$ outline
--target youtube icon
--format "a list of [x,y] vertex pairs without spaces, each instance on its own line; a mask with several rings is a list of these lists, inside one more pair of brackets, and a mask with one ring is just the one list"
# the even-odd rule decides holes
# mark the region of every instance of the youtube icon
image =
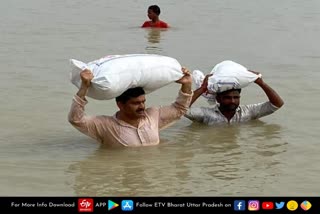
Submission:
[[263,202],[262,205],[262,209],[267,210],[273,209],[274,207],[274,206],[273,202]]

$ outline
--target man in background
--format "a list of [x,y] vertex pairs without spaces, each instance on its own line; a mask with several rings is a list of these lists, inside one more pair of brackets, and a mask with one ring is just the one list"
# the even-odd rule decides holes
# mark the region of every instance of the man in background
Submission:
[[[264,91],[269,100],[261,103],[246,105],[240,105],[240,97],[241,89],[233,89],[221,92],[216,94],[216,98],[217,104],[212,107],[200,107],[190,108],[185,117],[193,121],[195,121],[209,125],[213,125],[227,123],[227,124],[245,122],[251,120],[257,119],[271,114],[283,106],[284,102],[283,101],[276,91],[271,88],[267,83],[266,84],[260,76],[254,82]],[[190,106],[195,102],[202,93],[207,93],[208,78],[213,74],[208,74],[205,78],[202,85],[199,89],[195,90],[193,96]],[[250,71],[256,74],[258,74],[256,71]]]
[[161,12],[160,7],[157,5],[152,5],[150,6],[149,6],[147,15],[150,20],[151,21],[145,21],[141,27],[144,28],[150,27],[153,28],[169,28],[169,25],[165,22],[160,20],[159,17],[159,16]]

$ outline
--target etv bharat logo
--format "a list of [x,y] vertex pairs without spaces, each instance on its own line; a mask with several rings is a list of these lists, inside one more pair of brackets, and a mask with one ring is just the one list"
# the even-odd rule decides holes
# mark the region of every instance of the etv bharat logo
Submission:
[[93,212],[93,199],[89,198],[80,198],[82,199],[78,199],[78,211],[81,212]]

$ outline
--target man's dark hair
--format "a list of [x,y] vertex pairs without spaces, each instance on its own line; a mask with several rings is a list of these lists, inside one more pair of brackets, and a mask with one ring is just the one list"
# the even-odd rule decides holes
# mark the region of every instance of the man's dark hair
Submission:
[[160,7],[157,5],[151,5],[151,7],[150,5],[148,9],[150,9],[151,10],[159,16],[161,12]]
[[145,93],[144,89],[141,87],[137,87],[135,88],[131,88],[122,93],[120,96],[116,97],[116,102],[120,102],[124,104],[130,99],[133,98],[135,98],[139,96],[144,95]]
[[232,91],[238,91],[240,95],[241,91],[241,89],[229,89],[231,90],[224,91],[216,94],[219,95],[223,95]]

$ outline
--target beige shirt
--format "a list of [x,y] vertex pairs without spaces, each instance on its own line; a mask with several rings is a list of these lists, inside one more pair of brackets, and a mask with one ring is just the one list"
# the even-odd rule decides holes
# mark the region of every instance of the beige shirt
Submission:
[[120,145],[127,146],[141,146],[156,145],[160,143],[159,134],[159,130],[165,128],[183,116],[187,111],[193,95],[184,93],[180,90],[177,98],[175,102],[169,106],[157,107],[152,107],[145,109],[146,117],[139,121],[138,128],[118,119],[115,114],[112,116],[101,115],[95,116],[91,116],[85,115],[85,110],[84,108],[88,101],[82,99],[75,94],[68,117],[69,121],[76,129],[102,143],[108,144],[112,146]]

